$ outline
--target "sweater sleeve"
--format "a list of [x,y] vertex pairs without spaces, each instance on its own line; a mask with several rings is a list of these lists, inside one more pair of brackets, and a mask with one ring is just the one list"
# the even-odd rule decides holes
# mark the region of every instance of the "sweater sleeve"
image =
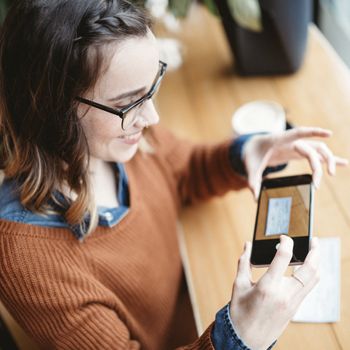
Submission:
[[[118,314],[115,310],[115,302],[106,289],[94,282],[88,274],[73,268],[69,268],[70,261],[61,260],[53,269],[49,259],[42,261],[42,267],[34,263],[31,267],[25,266],[18,261],[1,259],[0,270],[3,277],[0,286],[0,298],[7,309],[20,325],[36,343],[45,349],[82,349],[125,349],[132,350],[141,348],[139,342],[133,339],[122,313]],[[52,251],[50,255],[56,255]]]
[[211,335],[214,323],[212,323],[196,341],[191,344],[175,349],[178,350],[215,350],[214,346],[211,339]]
[[[96,279],[86,266],[83,255],[76,253],[74,258],[66,257],[51,247],[48,254],[36,254],[30,243],[15,248],[15,239],[4,239],[0,234],[0,299],[10,313],[29,336],[40,346],[45,349],[82,350],[108,349],[133,350],[145,348],[143,343],[135,334],[134,330],[140,327],[141,320],[134,319],[119,298]],[[213,349],[210,336],[211,328],[209,329],[192,344],[181,348],[193,350]]]
[[234,171],[230,159],[230,146],[232,143],[232,139],[223,142],[212,144],[194,144],[188,141],[176,137],[169,131],[159,126],[157,126],[152,129],[152,145],[155,149],[155,153],[159,156],[163,163],[163,168],[168,169],[169,174],[174,181],[179,198],[180,204],[190,204],[216,196],[221,195],[230,190],[237,190],[247,186],[246,178]]

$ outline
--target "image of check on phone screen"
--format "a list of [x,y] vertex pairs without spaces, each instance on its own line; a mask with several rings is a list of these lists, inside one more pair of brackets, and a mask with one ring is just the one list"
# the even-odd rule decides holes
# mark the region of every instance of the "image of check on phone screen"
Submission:
[[313,193],[312,176],[307,174],[303,175],[266,179],[262,182],[256,218],[251,259],[251,264],[255,266],[268,266],[272,261],[277,251],[280,235],[287,235],[292,238],[294,242],[293,254],[291,265],[302,264],[308,254],[312,231],[313,209]]

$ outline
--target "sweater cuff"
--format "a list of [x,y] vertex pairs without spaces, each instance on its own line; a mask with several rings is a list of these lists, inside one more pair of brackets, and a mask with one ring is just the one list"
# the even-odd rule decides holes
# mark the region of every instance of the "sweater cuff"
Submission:
[[[252,350],[247,346],[243,342],[239,337],[235,331],[230,315],[230,304],[228,304],[220,310],[216,315],[215,323],[212,329],[211,338],[215,349],[230,350]],[[276,341],[275,342],[266,350],[270,350],[275,345]]]
[[[251,133],[249,134],[245,134],[238,137],[234,139],[230,146],[229,153],[230,160],[233,170],[242,176],[247,177],[247,174],[243,158],[244,145],[245,146],[247,141],[253,136],[261,134],[266,134],[264,133]],[[266,168],[263,173],[263,177],[271,173],[275,172],[280,171],[286,168],[287,164],[282,164],[277,166],[271,167]]]
[[193,343],[192,344],[177,348],[176,350],[211,350],[220,349],[213,346],[211,335],[212,331],[213,323],[209,325],[209,326],[201,336]]

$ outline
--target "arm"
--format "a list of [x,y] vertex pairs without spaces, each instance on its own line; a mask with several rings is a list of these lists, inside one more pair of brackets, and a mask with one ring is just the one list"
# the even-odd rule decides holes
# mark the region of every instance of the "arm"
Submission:
[[[0,286],[0,297],[6,307],[12,315],[26,332],[36,343],[44,348],[53,349],[128,349],[132,350],[141,348],[139,342],[133,339],[122,315],[115,312],[115,303],[109,295],[98,286],[93,284],[91,279],[82,277],[78,270],[66,272],[63,276],[59,269],[64,268],[68,261],[61,261],[62,265],[51,271],[35,266],[35,273],[26,269],[9,264],[7,268],[1,263],[0,271],[8,270],[2,275],[4,277]],[[11,272],[11,277],[6,279],[8,272]]]
[[[98,280],[96,280],[93,267],[86,263],[85,258],[77,245],[68,244],[64,248],[75,249],[74,254],[65,255],[62,250],[54,249],[43,240],[33,244],[26,240],[17,244],[22,239],[17,235],[13,239],[8,235],[2,236],[0,231],[0,299],[15,319],[33,340],[44,348],[55,349],[123,349],[134,350],[144,348],[159,348],[169,334],[155,331],[155,326],[149,327],[152,319],[148,320],[147,309],[136,313],[131,310],[134,305],[139,305],[138,301],[127,303],[129,290],[125,290],[127,297],[116,294]],[[210,327],[206,332],[191,344],[183,347],[189,349],[213,349],[210,336]],[[165,315],[165,320],[171,320],[171,315]],[[38,254],[38,249],[45,250]],[[150,328],[154,330],[149,333]],[[159,305],[154,306],[159,309]]]
[[310,164],[313,174],[314,183],[318,188],[322,175],[322,162],[327,163],[329,173],[333,176],[337,165],[347,165],[347,160],[334,155],[324,143],[319,141],[307,140],[311,137],[327,138],[332,134],[329,130],[313,127],[300,127],[276,134],[258,134],[244,135],[236,139],[211,145],[195,145],[187,141],[177,138],[167,130],[157,126],[152,129],[152,140],[157,153],[163,161],[161,165],[164,170],[166,177],[173,180],[181,204],[190,204],[217,195],[221,195],[232,189],[236,190],[249,186],[257,199],[260,188],[262,178],[271,172],[282,170],[287,162],[294,159],[306,159]]
[[245,177],[241,176],[234,170],[230,161],[230,146],[233,140],[228,140],[224,142],[208,145],[201,144],[197,145],[182,139],[176,137],[170,132],[163,128],[157,126],[151,129],[151,139],[155,152],[159,159],[160,166],[163,170],[165,176],[171,183],[178,195],[180,204],[191,204],[211,197],[217,195],[221,195],[232,189],[236,190],[246,187],[247,183]]

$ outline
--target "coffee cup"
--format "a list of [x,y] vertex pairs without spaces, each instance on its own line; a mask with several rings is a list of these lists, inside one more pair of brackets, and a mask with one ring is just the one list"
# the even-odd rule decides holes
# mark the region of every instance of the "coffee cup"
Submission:
[[255,133],[259,132],[276,133],[280,132],[286,129],[286,114],[284,108],[276,102],[267,100],[257,100],[241,105],[234,113],[232,117],[232,127],[235,135],[238,136],[244,134]]

